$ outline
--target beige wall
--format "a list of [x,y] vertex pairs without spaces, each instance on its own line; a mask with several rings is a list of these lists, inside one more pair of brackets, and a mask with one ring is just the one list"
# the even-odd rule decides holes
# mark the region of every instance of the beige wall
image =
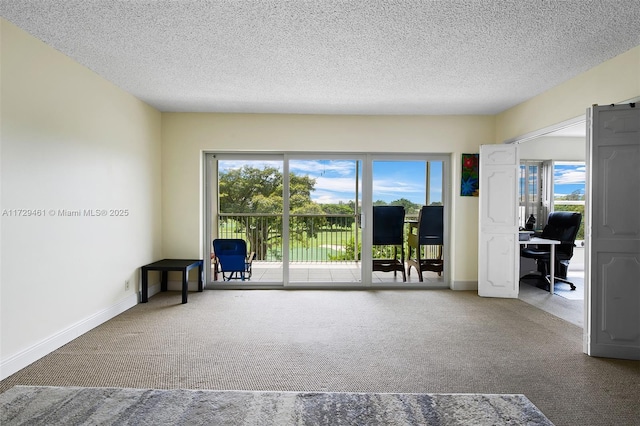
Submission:
[[459,171],[460,153],[478,153],[480,144],[492,143],[494,136],[494,119],[490,116],[346,116],[215,114],[193,113],[164,113],[162,117],[163,161],[163,248],[165,256],[201,256],[202,241],[201,174],[202,151],[301,152],[423,153],[451,153],[453,157],[452,166],[452,281],[465,282],[477,280],[477,197],[459,197]]
[[605,105],[626,101],[640,97],[640,45],[583,73],[578,76],[496,116],[496,142],[500,143],[577,117],[585,116],[585,110],[594,104]]
[[549,137],[542,137],[527,141],[519,145],[519,155],[521,160],[543,160],[570,161],[585,161],[586,153],[586,141],[584,137]]
[[[161,114],[157,111],[4,20],[0,20],[1,30],[1,168],[2,178],[1,207],[1,352],[3,377],[54,349],[87,329],[137,303],[138,267],[161,256],[160,147]],[[126,217],[84,217],[84,209],[127,209]],[[17,209],[34,209],[39,216],[17,216]],[[63,209],[81,212],[81,216],[60,217]],[[125,280],[130,280],[130,290],[125,290]]]

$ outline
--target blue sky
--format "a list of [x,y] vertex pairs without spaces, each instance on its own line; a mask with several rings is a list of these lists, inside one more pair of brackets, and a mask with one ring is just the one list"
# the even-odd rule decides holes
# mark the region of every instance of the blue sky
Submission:
[[[400,198],[404,198],[408,199],[414,203],[422,205],[426,203],[426,166],[425,161],[374,161],[373,168],[373,201],[382,200],[388,202],[394,201]],[[442,162],[431,162],[431,202],[442,202]]]
[[584,163],[568,163],[556,162],[554,166],[554,197],[558,197],[567,195],[579,189],[584,195],[586,178],[586,169]]
[[[302,175],[306,175],[316,179],[315,190],[312,194],[312,199],[319,203],[329,203],[347,202],[355,198],[355,180],[356,160],[290,160],[290,172]],[[373,170],[373,201],[381,200],[391,202],[404,197],[417,204],[425,204],[425,161],[374,161]],[[579,190],[584,194],[586,176],[584,163],[566,162],[556,162],[554,169],[554,193],[557,198]],[[431,202],[442,202],[442,162],[431,162]],[[239,168],[246,164],[259,168],[270,166],[282,170],[282,161],[269,161],[225,160],[219,162],[220,170]],[[359,191],[361,195],[361,178]]]
[[[319,203],[336,203],[340,201],[347,202],[355,199],[356,171],[356,160],[290,160],[290,171],[295,174],[308,176],[316,179],[315,191],[311,195],[312,199]],[[373,172],[373,201],[381,200],[391,202],[404,197],[417,204],[424,204],[426,180],[425,171],[425,161],[374,161]],[[431,202],[437,202],[442,201],[442,162],[432,162],[431,179]],[[277,167],[282,170],[282,162],[248,161],[219,161],[220,171],[240,167],[246,163],[254,167],[262,168],[267,165]],[[361,179],[359,179],[360,186],[359,191],[361,195]]]
[[[337,203],[340,201],[346,202],[355,200],[356,186],[356,181],[355,177],[356,169],[356,162],[347,160],[291,160],[289,165],[291,173],[303,176],[308,176],[316,180],[315,189],[311,196],[312,200],[319,203],[328,204]],[[361,192],[361,183],[358,191]]]

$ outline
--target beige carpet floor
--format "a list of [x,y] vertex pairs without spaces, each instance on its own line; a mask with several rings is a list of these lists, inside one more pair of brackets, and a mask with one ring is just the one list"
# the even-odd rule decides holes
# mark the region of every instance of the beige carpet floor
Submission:
[[582,329],[518,299],[490,299],[478,297],[475,292],[455,292],[447,290],[409,291],[310,291],[263,290],[257,291],[209,291],[189,294],[189,303],[182,306],[178,292],[162,293],[116,317],[0,382],[0,392],[17,385],[121,387],[168,389],[369,392],[523,394],[557,425],[634,425],[640,418],[640,362],[591,358],[582,353]]

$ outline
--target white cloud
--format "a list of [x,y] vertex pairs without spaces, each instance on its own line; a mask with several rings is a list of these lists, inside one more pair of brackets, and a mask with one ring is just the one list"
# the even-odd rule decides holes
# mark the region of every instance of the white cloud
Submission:
[[313,176],[320,175],[327,173],[333,173],[344,176],[347,175],[355,176],[355,161],[341,160],[324,161],[316,160],[291,160],[290,165],[291,171],[297,173],[307,173]]
[[261,170],[267,167],[273,167],[281,171],[283,167],[283,163],[280,161],[261,161],[239,160],[222,160],[218,162],[219,172],[225,172],[229,170],[236,170],[241,168],[245,166],[249,166]]
[[586,180],[586,171],[585,167],[579,167],[572,170],[557,170],[554,179],[555,184],[585,184]]
[[424,185],[420,183],[405,182],[401,182],[390,180],[378,179],[374,179],[373,184],[373,190],[374,194],[392,195],[397,194],[397,195],[406,194],[424,194]]
[[341,202],[346,204],[350,201],[354,201],[352,196],[351,198],[343,193],[339,193],[323,191],[315,191],[312,195],[312,201],[322,204],[337,204]]
[[[355,194],[355,186],[356,182],[354,178],[329,178],[321,176],[316,178],[316,183],[315,188],[316,192],[323,191],[327,191],[347,193]],[[361,188],[361,181],[359,184]]]

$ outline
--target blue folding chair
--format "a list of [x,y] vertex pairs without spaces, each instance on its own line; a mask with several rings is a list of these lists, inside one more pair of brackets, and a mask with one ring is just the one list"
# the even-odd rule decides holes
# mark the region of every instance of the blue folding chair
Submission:
[[254,253],[251,253],[248,257],[246,242],[241,239],[215,239],[213,242],[213,247],[216,260],[219,271],[222,275],[224,281],[228,281],[232,279],[239,279],[243,281],[251,278],[251,270]]

